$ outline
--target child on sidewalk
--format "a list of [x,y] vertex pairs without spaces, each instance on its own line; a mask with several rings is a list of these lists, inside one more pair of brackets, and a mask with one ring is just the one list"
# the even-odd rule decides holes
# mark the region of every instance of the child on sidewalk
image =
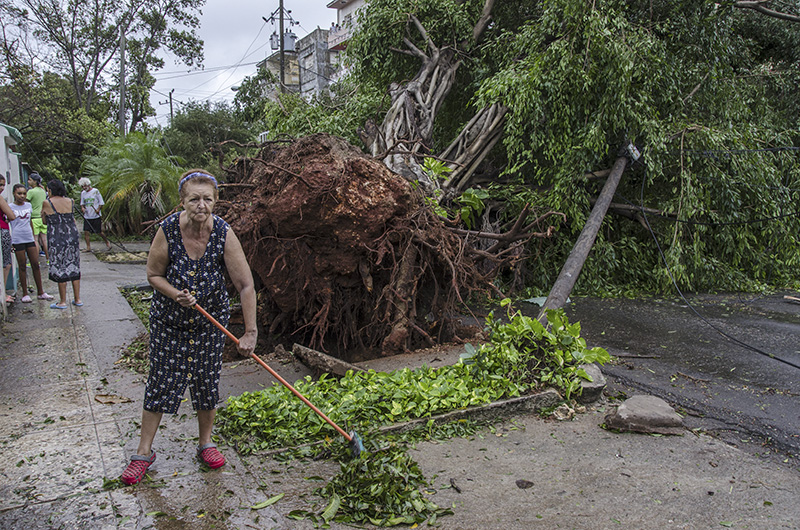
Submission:
[[9,223],[11,231],[12,243],[19,268],[20,282],[23,293],[22,302],[27,304],[33,301],[27,293],[27,282],[26,255],[29,260],[37,290],[39,300],[53,300],[52,296],[46,293],[43,288],[39,263],[39,257],[33,233],[32,216],[32,205],[26,201],[26,187],[20,183],[13,186],[14,201],[10,206],[16,218]]

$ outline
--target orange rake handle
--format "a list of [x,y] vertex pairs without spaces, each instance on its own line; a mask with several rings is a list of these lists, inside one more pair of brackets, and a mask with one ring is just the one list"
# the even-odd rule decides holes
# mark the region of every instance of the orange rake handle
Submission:
[[[313,404],[282,377],[254,353],[249,355],[272,375],[276,379],[331,426],[349,442],[352,442],[352,436],[346,432],[341,428]],[[239,344],[238,338],[234,335],[198,304],[193,306],[212,323],[230,338],[235,344]]]

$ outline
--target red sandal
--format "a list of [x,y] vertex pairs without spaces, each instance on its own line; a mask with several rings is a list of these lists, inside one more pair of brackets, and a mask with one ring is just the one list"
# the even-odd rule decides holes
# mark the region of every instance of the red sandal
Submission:
[[198,447],[197,456],[199,460],[207,465],[212,469],[216,469],[225,465],[226,461],[224,457],[217,449],[215,443],[209,443]]
[[139,483],[145,477],[147,469],[155,461],[156,457],[155,451],[153,451],[150,457],[138,455],[133,455],[130,462],[120,477],[122,482],[128,485],[133,485]]

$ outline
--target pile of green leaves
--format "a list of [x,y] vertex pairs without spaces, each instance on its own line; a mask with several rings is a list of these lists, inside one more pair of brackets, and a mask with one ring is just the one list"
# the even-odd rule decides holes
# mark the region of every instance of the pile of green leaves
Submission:
[[434,524],[438,516],[453,513],[448,509],[443,509],[424,496],[423,490],[429,485],[416,462],[400,447],[394,446],[375,453],[364,453],[358,458],[342,462],[340,472],[325,486],[318,489],[315,493],[329,500],[329,504],[320,515],[301,510],[291,512],[287,517],[298,519],[308,518],[315,522],[326,524],[331,521],[347,524],[371,524],[379,526],[412,525],[427,521],[429,525]]
[[581,380],[592,380],[580,365],[592,363],[604,364],[610,360],[610,354],[601,347],[587,348],[585,339],[580,337],[580,323],[570,323],[562,310],[547,310],[548,328],[537,320],[510,309],[510,299],[502,300],[501,305],[509,307],[508,322],[497,320],[491,313],[486,321],[491,332],[491,341],[480,348],[473,356],[466,358],[463,362],[474,362],[476,366],[481,366],[483,372],[505,374],[521,389],[551,386],[559,389],[567,400],[581,390]]
[[[487,322],[491,333],[490,342],[476,350],[472,347],[459,364],[438,368],[422,367],[416,370],[404,369],[391,372],[350,372],[340,380],[322,375],[316,382],[309,377],[296,383],[294,387],[339,424],[361,432],[383,426],[518,396],[552,386],[569,398],[579,391],[581,379],[589,378],[579,366],[584,363],[607,362],[609,354],[601,348],[589,349],[580,337],[580,324],[570,324],[562,311],[548,311],[551,326],[546,328],[534,319],[511,311],[509,306],[507,323],[490,316]],[[218,415],[218,433],[244,453],[295,446],[322,440],[333,434],[333,430],[311,410],[281,386],[276,385],[257,392],[246,392],[230,399]]]
[[[404,369],[391,372],[351,372],[339,381],[323,374],[316,382],[309,377],[296,383],[295,387],[335,422],[362,432],[367,429],[437,414],[460,408],[488,403],[502,398],[520,395],[520,390],[509,380],[497,374],[482,374],[480,370],[462,363],[452,366],[435,369],[426,366],[416,370]],[[257,392],[247,392],[228,400],[227,406],[219,411],[217,432],[233,443],[244,453],[286,447],[323,440],[335,432],[311,410],[282,387],[275,385]]]

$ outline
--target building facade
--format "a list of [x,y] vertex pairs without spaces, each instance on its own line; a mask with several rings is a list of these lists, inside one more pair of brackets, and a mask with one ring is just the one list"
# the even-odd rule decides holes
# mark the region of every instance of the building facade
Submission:
[[326,7],[337,10],[337,20],[334,24],[328,37],[328,48],[335,51],[340,51],[345,49],[357,25],[356,15],[358,10],[365,5],[365,0],[333,0]]
[[[311,97],[321,93],[327,89],[335,69],[338,51],[329,49],[328,44],[329,30],[317,29],[293,43],[292,47],[284,45],[284,87],[286,91],[298,93],[306,97]],[[276,51],[256,65],[259,70],[267,69],[276,79],[280,79],[280,51]],[[268,97],[276,97],[281,87],[277,84],[266,89]]]
[[[16,146],[22,142],[22,136],[18,130],[12,126],[0,123],[0,173],[5,177],[6,186],[2,194],[3,198],[9,203],[13,202],[12,189],[14,185],[22,182],[24,169],[20,157],[20,153],[16,152]],[[17,267],[16,260],[12,260],[12,270],[6,283],[0,281],[0,307],[4,319],[6,315],[6,289],[14,290],[15,280],[17,276]],[[0,248],[0,263],[2,263],[2,248]],[[24,175],[26,182],[28,175]]]

